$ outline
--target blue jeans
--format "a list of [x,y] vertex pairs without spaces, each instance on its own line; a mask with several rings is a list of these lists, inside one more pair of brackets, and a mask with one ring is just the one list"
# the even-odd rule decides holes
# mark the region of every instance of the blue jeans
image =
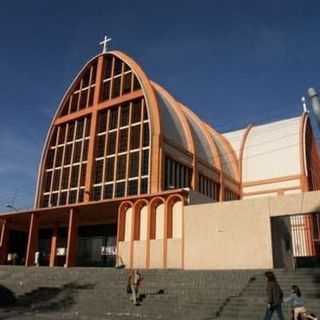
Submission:
[[279,305],[275,305],[270,308],[267,307],[265,315],[264,320],[271,320],[272,318],[273,313],[276,312],[279,320],[284,320],[284,317],[282,312],[282,308],[281,304],[277,304]]

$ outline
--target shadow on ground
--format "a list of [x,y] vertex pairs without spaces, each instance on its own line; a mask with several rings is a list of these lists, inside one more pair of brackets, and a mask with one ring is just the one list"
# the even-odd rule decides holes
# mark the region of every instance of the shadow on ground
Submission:
[[75,303],[74,298],[75,291],[80,290],[87,290],[94,289],[95,284],[90,284],[80,285],[74,282],[70,282],[60,287],[40,287],[23,295],[16,297],[14,293],[9,289],[1,285],[0,286],[0,320],[11,319],[23,314],[33,312],[49,313],[51,312],[66,311]]

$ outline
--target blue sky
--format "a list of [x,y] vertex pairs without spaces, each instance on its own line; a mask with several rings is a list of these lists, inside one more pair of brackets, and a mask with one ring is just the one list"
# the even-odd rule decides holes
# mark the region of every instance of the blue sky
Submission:
[[262,123],[298,115],[301,111],[300,98],[310,86],[319,87],[320,45],[320,1],[273,0],[263,1],[232,0],[180,1],[104,1],[100,0],[84,1],[76,0],[62,1],[14,1],[0,3],[0,68],[1,72],[0,85],[1,112],[0,125],[0,211],[5,211],[5,204],[14,200],[14,205],[19,208],[32,207],[36,173],[44,138],[52,117],[64,92],[81,66],[99,51],[98,43],[106,33],[113,38],[112,47],[126,52],[142,65],[149,77],[167,88],[172,94],[222,132],[244,127],[249,123]]

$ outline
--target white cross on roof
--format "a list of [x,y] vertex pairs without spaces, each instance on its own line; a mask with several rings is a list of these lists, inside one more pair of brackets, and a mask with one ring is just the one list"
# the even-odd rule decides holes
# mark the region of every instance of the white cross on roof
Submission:
[[108,50],[108,43],[111,42],[112,39],[107,37],[105,34],[104,39],[104,40],[99,43],[102,47],[103,45],[102,52],[102,53],[106,53]]

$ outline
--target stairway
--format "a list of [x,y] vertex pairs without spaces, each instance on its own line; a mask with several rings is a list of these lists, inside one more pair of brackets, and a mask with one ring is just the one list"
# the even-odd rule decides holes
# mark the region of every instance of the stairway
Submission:
[[[230,299],[223,309],[219,318],[221,320],[252,319],[263,319],[266,306],[266,295],[265,290],[266,282],[262,271],[260,274],[255,277],[255,281],[251,282],[247,289],[242,292],[239,296],[233,297]],[[278,270],[274,271],[274,272],[286,298],[291,292],[291,286],[295,284],[300,288],[305,301],[307,310],[319,316],[320,314],[320,269],[300,269],[295,272],[286,272]],[[286,319],[290,319],[289,315],[290,309],[288,305],[283,304],[283,313]]]
[[[0,294],[1,286],[16,296],[16,301],[14,305],[3,306],[0,310],[0,319],[21,319],[25,320],[64,319],[94,320],[109,319],[120,320],[129,319],[165,320],[174,319],[206,320],[215,319],[258,319],[263,317],[265,305],[265,282],[262,270],[238,271],[189,271],[167,270],[153,270],[143,271],[144,285],[140,292],[145,296],[140,306],[133,306],[129,301],[129,297],[126,293],[127,271],[103,268],[32,268],[1,266],[0,271]],[[320,285],[317,270],[303,270],[293,273],[275,272],[286,295],[292,283],[299,285],[305,295],[310,309],[319,314]],[[159,294],[160,289],[164,290],[164,294]]]

